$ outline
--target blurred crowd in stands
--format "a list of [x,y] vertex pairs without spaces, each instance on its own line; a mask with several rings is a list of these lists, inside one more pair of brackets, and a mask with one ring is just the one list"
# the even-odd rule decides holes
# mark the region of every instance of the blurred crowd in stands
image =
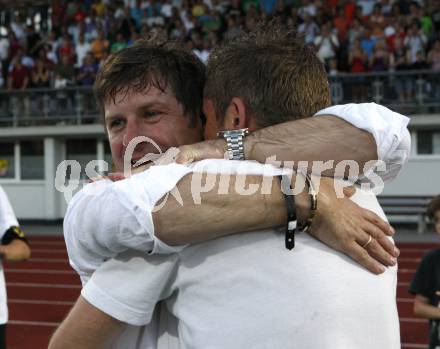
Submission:
[[[4,10],[0,42],[0,87],[7,90],[50,87],[61,88],[72,85],[92,86],[101,62],[110,54],[132,44],[136,39],[153,35],[166,35],[171,39],[179,41],[191,49],[202,61],[206,62],[213,48],[224,40],[231,39],[243,30],[250,30],[260,23],[274,20],[303,34],[304,40],[316,50],[318,56],[325,64],[329,74],[400,71],[428,69],[440,72],[440,0],[357,0],[123,0],[93,0],[79,1],[55,0],[39,9],[39,24],[35,23],[32,16],[21,11]],[[407,89],[402,88],[401,99]]]

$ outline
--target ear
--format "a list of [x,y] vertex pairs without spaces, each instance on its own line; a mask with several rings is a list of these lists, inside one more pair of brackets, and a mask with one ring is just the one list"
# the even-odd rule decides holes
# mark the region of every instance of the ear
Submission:
[[240,129],[248,127],[248,123],[249,115],[247,115],[247,108],[245,102],[239,97],[233,97],[226,111],[223,124],[223,128],[232,130],[233,129]]

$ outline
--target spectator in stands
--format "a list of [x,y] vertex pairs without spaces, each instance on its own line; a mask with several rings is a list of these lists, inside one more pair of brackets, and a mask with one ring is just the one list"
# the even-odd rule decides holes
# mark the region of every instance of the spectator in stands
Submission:
[[6,349],[6,327],[8,319],[6,292],[2,263],[3,261],[10,262],[15,262],[24,261],[30,258],[31,252],[30,248],[25,238],[24,234],[21,230],[10,203],[3,189],[0,186],[0,237],[1,241],[0,248],[0,349]]
[[438,0],[434,0],[431,4],[432,7],[431,12],[431,17],[435,31],[437,31],[437,33],[440,29],[440,1]]
[[423,33],[425,36],[429,38],[431,32],[433,27],[433,23],[428,10],[429,9],[425,8],[422,11],[421,22]]
[[374,49],[377,39],[372,35],[371,28],[367,26],[366,26],[362,34],[360,43],[361,47],[366,53],[369,59],[372,57]]
[[424,51],[418,51],[416,54],[416,58],[414,62],[410,65],[410,69],[413,70],[425,70],[429,68],[429,65],[427,61],[423,52]]
[[20,61],[21,62],[23,66],[30,70],[34,67],[34,60],[28,55],[27,55],[25,50],[21,47],[19,47],[16,54],[12,59],[10,63],[10,67],[9,71],[11,71],[13,66],[16,61]]
[[84,33],[80,33],[79,36],[78,41],[75,46],[75,50],[76,62],[75,66],[78,68],[82,65],[83,60],[86,55],[91,49],[90,43],[86,42]]
[[385,26],[385,21],[386,23],[385,17],[382,13],[382,7],[380,3],[376,3],[373,8],[372,14],[371,15],[369,19],[369,22],[372,28],[372,34],[377,38],[382,36]]
[[7,61],[9,57],[9,50],[10,44],[8,38],[5,36],[1,36],[0,34],[0,79],[2,82],[0,86],[0,90],[1,89],[5,86],[7,67],[8,63]]
[[350,68],[350,72],[355,73],[363,73],[367,71],[368,63],[368,58],[364,50],[361,48],[359,39],[356,39],[353,43],[353,44],[350,50],[348,59],[349,61]]
[[[429,335],[429,349],[434,349],[440,347],[440,249],[435,249],[424,256],[415,274],[409,289],[409,292],[415,296],[413,309],[415,315],[422,318],[429,319],[430,326]],[[440,234],[440,194],[431,201],[427,211],[428,216],[434,224],[434,227],[437,234]]]
[[406,17],[407,24],[410,25],[413,23],[417,22],[420,24],[420,28],[421,30],[421,25],[420,21],[422,17],[421,14],[420,9],[420,5],[415,1],[411,1],[409,4],[409,12]]
[[[409,61],[409,56],[403,44],[403,40],[399,38],[396,38],[395,43],[395,50],[391,57],[391,64],[392,70],[394,70],[398,73],[405,73],[406,71],[411,69]],[[397,74],[396,79],[395,89],[398,96],[398,100],[401,102],[411,101],[412,97],[412,76],[398,75]]]
[[330,60],[335,58],[339,47],[339,42],[336,35],[331,32],[331,22],[327,22],[323,27],[319,36],[316,37],[314,43],[316,47],[317,51],[317,55],[320,60],[325,64],[328,70]]
[[92,11],[90,15],[85,20],[85,29],[84,36],[85,34],[85,39],[87,42],[91,42],[96,39],[98,38],[99,32],[98,33],[99,27],[98,22],[96,18],[95,13]]
[[[90,88],[94,84],[98,70],[98,66],[95,62],[95,60],[92,54],[88,53],[85,57],[82,65],[80,68],[79,73],[77,77],[77,81],[80,85],[85,86],[89,86]],[[82,95],[83,97],[83,110],[86,114],[91,112],[95,110],[93,93],[90,93],[90,91],[83,91]]]
[[352,47],[354,41],[356,40],[360,40],[364,32],[364,28],[358,18],[354,18],[348,30],[348,43],[349,47]]
[[85,57],[83,61],[83,63],[79,70],[79,73],[77,79],[78,83],[83,86],[92,86],[96,78],[96,75],[98,71],[98,66],[95,62],[95,60],[92,54],[88,53]]
[[206,64],[208,60],[210,54],[212,50],[212,46],[210,40],[206,38],[207,39],[203,39],[202,46],[200,49],[198,48],[193,49],[193,53],[204,63]]
[[305,35],[305,43],[308,44],[313,44],[315,40],[315,39],[319,32],[319,28],[311,16],[307,13],[304,13],[303,23],[298,26],[298,32]]
[[35,32],[34,26],[32,25],[28,25],[26,31],[26,45],[27,51],[31,54],[35,54],[35,49],[41,40],[41,37],[39,33]]
[[370,70],[374,72],[384,72],[388,71],[390,64],[390,55],[387,47],[385,42],[382,40],[378,40],[380,41],[377,41],[373,50],[373,54],[370,59]]
[[[42,59],[38,58],[34,67],[31,73],[31,87],[39,89],[44,88],[50,88],[50,71],[48,67]],[[44,101],[44,93],[38,92],[36,95],[37,110],[41,111],[45,110]]]
[[74,64],[74,56],[75,52],[72,41],[70,35],[66,34],[64,35],[63,35],[60,41],[60,44],[57,51],[59,61],[63,61],[65,56],[66,57],[69,64]]
[[[129,8],[125,8],[124,11],[124,17],[122,18],[120,26],[118,32],[122,33],[123,36],[125,40],[128,40],[131,36],[132,32],[137,30],[136,26],[136,22],[132,16]],[[99,32],[98,35],[100,34]]]
[[[438,74],[440,74],[440,39],[437,39],[434,44],[430,51],[428,53],[427,59],[429,66],[430,64],[430,69],[431,69]],[[436,100],[440,100],[440,80],[439,75],[438,75],[433,78],[431,82],[433,89],[434,95],[434,99]]]
[[61,90],[56,93],[57,103],[57,111],[60,113],[65,112],[68,108],[71,109],[71,106],[68,105],[73,103],[72,102],[73,95],[64,89],[74,84],[75,80],[75,72],[74,67],[69,61],[69,57],[65,55],[62,58],[61,62],[55,67],[55,71],[54,88]]
[[410,27],[408,34],[404,40],[404,44],[408,50],[409,54],[410,63],[415,63],[416,59],[417,52],[421,51],[424,52],[426,46],[427,40],[426,36],[422,33],[419,22],[413,22]]
[[94,40],[91,44],[91,52],[92,52],[94,56],[98,61],[102,59],[104,55],[104,52],[108,50],[109,48],[109,42],[105,37],[104,31],[101,29],[98,33],[98,38]]
[[395,18],[393,17],[387,17],[389,18],[389,22],[387,27],[384,32],[386,39],[386,41],[391,52],[394,53],[396,49],[395,40],[400,40],[402,44],[406,36],[406,34],[405,29],[403,23],[397,22],[395,22]]
[[[7,88],[10,93],[14,90],[19,90],[24,91],[28,88],[30,76],[28,68],[24,66],[21,59],[16,59],[12,64],[11,69],[8,76],[8,83]],[[11,95],[11,107],[14,117],[18,117],[20,112],[27,116],[29,115],[29,99],[27,95],[16,92]]]
[[[0,66],[0,93],[3,88],[4,86],[4,80],[3,67],[1,63]],[[3,98],[0,98],[0,102],[2,99]],[[0,106],[1,108],[1,104]]]
[[344,9],[342,6],[338,6],[337,9],[337,16],[336,16],[333,21],[335,29],[336,27],[338,39],[341,44],[344,43],[347,39],[348,31],[350,27],[350,22],[349,18],[345,15]]
[[122,34],[123,33],[118,33],[116,36],[116,40],[111,46],[110,53],[114,53],[126,47],[127,47],[127,43]]
[[[350,73],[361,74],[367,71],[368,67],[368,58],[366,54],[360,45],[360,41],[358,39],[353,42],[353,45],[348,55],[348,61],[350,68]],[[363,101],[367,93],[367,87],[365,84],[365,77],[357,76],[351,79],[352,83],[351,91],[352,93],[351,97],[353,101],[358,102]]]
[[227,25],[227,29],[224,35],[224,40],[231,40],[238,36],[242,31],[241,27],[240,26],[236,17],[232,16],[228,19]]

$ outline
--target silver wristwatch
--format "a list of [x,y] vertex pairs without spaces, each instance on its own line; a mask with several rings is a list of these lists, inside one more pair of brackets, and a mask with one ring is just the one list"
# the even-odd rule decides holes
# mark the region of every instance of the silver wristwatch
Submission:
[[232,130],[224,130],[218,131],[217,136],[222,137],[226,140],[227,144],[227,149],[229,156],[229,160],[245,160],[244,151],[244,137],[249,134],[248,128],[244,129]]

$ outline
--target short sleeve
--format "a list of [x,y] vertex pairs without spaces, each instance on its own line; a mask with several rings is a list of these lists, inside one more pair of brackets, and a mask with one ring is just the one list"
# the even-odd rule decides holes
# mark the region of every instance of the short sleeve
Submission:
[[327,108],[316,113],[315,116],[326,115],[334,115],[346,121],[356,127],[364,130],[372,134],[376,142],[378,159],[384,161],[386,165],[386,171],[377,173],[384,181],[389,181],[396,177],[408,159],[411,147],[411,139],[407,126],[409,122],[408,118],[385,107],[374,103],[363,103],[361,104],[354,104],[338,105]]
[[431,299],[433,295],[433,291],[435,288],[435,277],[433,253],[430,253],[423,258],[417,269],[409,288],[409,292],[414,295],[418,294]]
[[87,280],[89,275],[105,261],[128,249],[133,249],[148,254],[168,254],[182,250],[185,246],[170,246],[161,241],[155,236],[152,214],[156,204],[164,195],[170,191],[183,176],[191,171],[187,166],[172,164],[164,166],[155,166],[144,172],[133,176],[125,180],[114,182],[103,180],[87,185],[73,197],[68,206],[64,221],[64,235],[71,265],[79,274],[83,281]]
[[6,194],[0,186],[0,239],[2,239],[7,230],[13,226],[20,226],[17,220],[11,205]]
[[127,251],[108,261],[98,268],[84,287],[81,294],[92,305],[114,318],[131,325],[140,326],[148,324],[151,320],[155,306],[161,300],[170,296],[173,291],[173,287],[177,272],[177,264],[178,258],[177,254],[169,255],[156,255],[150,256],[134,251]]

